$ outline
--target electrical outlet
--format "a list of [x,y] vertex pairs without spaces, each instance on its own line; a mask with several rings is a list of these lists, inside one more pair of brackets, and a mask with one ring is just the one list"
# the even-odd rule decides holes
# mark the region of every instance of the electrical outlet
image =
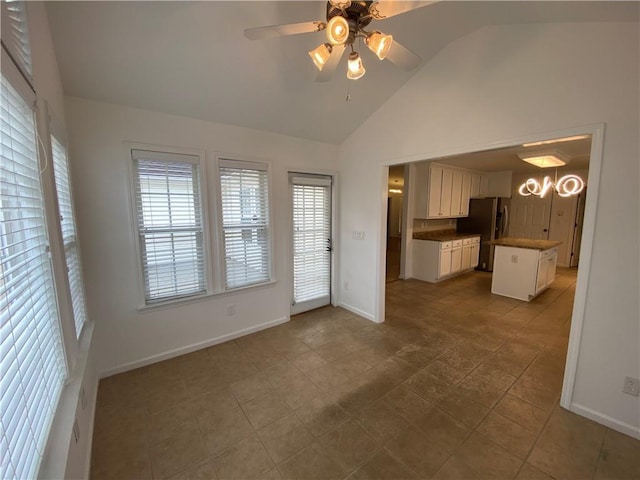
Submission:
[[631,395],[636,397],[640,396],[640,381],[639,379],[626,376],[624,382],[623,392]]
[[353,231],[352,234],[352,239],[355,240],[364,240],[365,238],[365,232],[363,231]]
[[512,255],[511,258],[511,263],[516,264],[518,263],[518,256],[516,255]]
[[226,313],[228,316],[232,316],[235,315],[235,304],[228,304],[226,307]]

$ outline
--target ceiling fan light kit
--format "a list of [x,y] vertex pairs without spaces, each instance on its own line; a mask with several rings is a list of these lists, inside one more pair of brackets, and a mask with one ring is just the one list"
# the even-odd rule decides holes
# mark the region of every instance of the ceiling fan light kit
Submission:
[[435,2],[427,1],[399,2],[391,0],[329,0],[326,5],[326,22],[312,22],[284,25],[277,25],[245,29],[245,35],[248,39],[253,40],[278,36],[317,32],[325,30],[328,43],[324,43],[308,53],[319,72],[316,81],[328,81],[348,46],[351,51],[348,62],[347,75],[349,79],[360,79],[365,73],[361,57],[354,49],[355,40],[360,38],[375,55],[381,60],[387,59],[405,70],[411,70],[421,63],[420,57],[395,41],[391,35],[385,34],[378,30],[369,31],[365,28],[374,20],[382,20]]
[[318,69],[318,70],[322,71],[324,66],[330,58],[332,51],[332,46],[330,43],[326,43],[319,46],[315,49],[309,52],[310,57]]
[[366,72],[361,59],[358,53],[354,51],[350,53],[348,63],[347,77],[352,80],[356,80],[362,77]]

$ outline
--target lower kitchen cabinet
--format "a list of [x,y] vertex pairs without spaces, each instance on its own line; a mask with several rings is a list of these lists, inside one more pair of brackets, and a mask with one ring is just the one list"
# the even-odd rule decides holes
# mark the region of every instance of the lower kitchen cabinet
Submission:
[[445,241],[413,239],[413,255],[412,276],[417,279],[434,283],[468,271],[478,265],[480,237],[472,237]]

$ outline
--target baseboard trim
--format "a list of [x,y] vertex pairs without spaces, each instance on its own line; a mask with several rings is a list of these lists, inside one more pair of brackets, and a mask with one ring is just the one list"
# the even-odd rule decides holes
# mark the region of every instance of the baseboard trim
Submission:
[[585,417],[619,432],[640,440],[640,428],[620,421],[616,419],[579,404],[572,403],[568,409],[574,413]]
[[91,479],[91,460],[92,452],[95,421],[95,417],[97,409],[97,399],[98,393],[99,379],[96,375],[91,399],[93,399],[89,418],[89,421],[87,435],[88,435],[87,442],[87,448],[84,472],[85,472],[84,479]]
[[290,318],[287,316],[224,335],[182,347],[158,354],[150,356],[109,369],[103,371],[99,373],[99,378],[104,378],[172,358],[189,353],[234,339],[288,322]]
[[380,323],[375,320],[375,316],[371,314],[353,306],[345,303],[343,302],[339,302],[339,306],[358,315],[371,321],[376,323]]

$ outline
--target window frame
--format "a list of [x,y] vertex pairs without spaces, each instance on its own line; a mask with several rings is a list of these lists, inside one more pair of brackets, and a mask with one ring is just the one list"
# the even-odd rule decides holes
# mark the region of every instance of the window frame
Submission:
[[[276,283],[274,261],[273,182],[272,165],[269,160],[243,157],[238,155],[215,152],[212,155],[201,149],[134,142],[123,142],[123,156],[127,164],[130,225],[130,234],[134,245],[132,263],[136,267],[137,303],[137,311],[146,311],[162,309],[205,300],[215,296],[223,296],[245,290],[264,288]],[[147,303],[145,299],[145,284],[138,227],[134,160],[132,156],[132,150],[146,150],[160,153],[199,156],[199,180],[202,216],[206,291],[198,295],[179,297]],[[219,164],[221,160],[248,167],[255,166],[267,172],[268,252],[269,279],[263,282],[231,288],[225,288],[225,271],[224,244],[222,222],[222,205]]]
[[[129,197],[132,233],[135,246],[135,258],[138,292],[138,310],[154,309],[160,307],[198,300],[211,294],[213,277],[211,268],[210,239],[210,226],[208,210],[208,198],[206,188],[207,171],[206,167],[205,154],[202,150],[137,143],[125,142],[125,148],[129,177]],[[203,270],[205,286],[204,292],[191,295],[170,297],[147,303],[145,292],[145,283],[142,254],[142,247],[140,239],[137,211],[136,182],[136,172],[133,155],[133,150],[141,150],[155,152],[168,155],[182,155],[198,157],[198,161],[194,163],[198,168],[198,186],[200,190],[200,204],[202,228]]]
[[[274,256],[273,204],[272,191],[273,193],[272,165],[269,161],[219,153],[215,157],[215,176],[210,183],[215,194],[216,210],[217,216],[215,221],[216,229],[214,233],[216,237],[219,267],[219,284],[221,293],[253,288],[275,283],[273,262]],[[267,217],[266,227],[267,231],[268,269],[268,279],[261,282],[226,288],[226,269],[225,246],[222,205],[222,192],[220,176],[221,163],[238,168],[245,168],[249,170],[258,170],[266,172],[267,188],[266,194],[267,198],[267,203],[266,207]]]

